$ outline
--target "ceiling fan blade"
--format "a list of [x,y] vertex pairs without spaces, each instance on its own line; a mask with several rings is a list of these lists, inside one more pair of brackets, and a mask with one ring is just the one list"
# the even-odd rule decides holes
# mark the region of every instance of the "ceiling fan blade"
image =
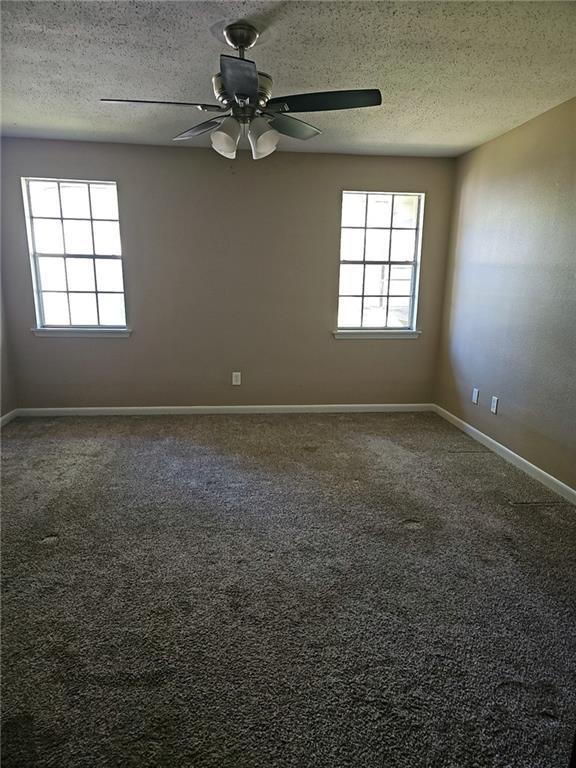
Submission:
[[225,116],[220,116],[201,123],[176,136],[171,140],[176,141],[184,141],[193,138],[218,127],[225,118]]
[[221,55],[220,60],[220,67],[222,80],[226,93],[236,100],[244,98],[256,102],[258,94],[258,74],[255,62],[226,55]]
[[347,90],[312,93],[273,98],[268,101],[267,108],[275,112],[308,112],[338,110],[374,106],[379,106],[382,102],[381,92],[377,89],[366,89],[362,90]]
[[268,112],[264,112],[263,115],[273,118],[268,122],[271,126],[280,133],[297,139],[306,140],[318,135],[322,132],[313,126],[303,121],[293,117],[279,113]]
[[145,104],[162,105],[175,106],[196,107],[204,111],[210,111],[219,112],[224,110],[226,108],[219,105],[214,105],[199,103],[168,101],[140,100],[134,99],[100,99],[101,102],[117,104]]

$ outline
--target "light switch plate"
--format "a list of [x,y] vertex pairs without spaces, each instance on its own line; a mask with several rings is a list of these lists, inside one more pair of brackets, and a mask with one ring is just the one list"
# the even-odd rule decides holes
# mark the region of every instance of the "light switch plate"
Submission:
[[241,372],[236,371],[238,372],[232,372],[232,385],[236,386],[240,386],[241,384]]
[[476,405],[478,404],[479,396],[479,389],[475,387],[474,387],[472,391],[472,403]]
[[490,409],[493,414],[496,414],[498,409],[498,405],[499,399],[497,396],[492,396]]

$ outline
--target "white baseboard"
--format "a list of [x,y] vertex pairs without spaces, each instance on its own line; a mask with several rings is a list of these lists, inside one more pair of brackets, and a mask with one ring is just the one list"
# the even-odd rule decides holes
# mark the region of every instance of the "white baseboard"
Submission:
[[18,408],[14,415],[24,417],[87,416],[112,416],[135,415],[149,416],[158,415],[260,414],[305,413],[361,413],[394,412],[421,412],[433,410],[433,404],[418,403],[414,404],[314,404],[292,405],[233,405],[179,406],[118,407],[38,408]]
[[446,420],[477,441],[553,491],[571,503],[576,505],[576,490],[567,485],[538,467],[487,435],[438,405],[433,405],[432,410]]
[[19,409],[13,409],[0,417],[0,426],[5,426],[19,415]]

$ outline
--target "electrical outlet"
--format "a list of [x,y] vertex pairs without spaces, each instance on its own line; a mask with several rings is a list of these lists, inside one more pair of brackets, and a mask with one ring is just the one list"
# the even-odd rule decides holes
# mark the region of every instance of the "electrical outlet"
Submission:
[[478,404],[479,396],[479,389],[475,387],[474,387],[472,391],[472,403],[476,405]]
[[498,405],[499,399],[497,396],[492,396],[491,401],[490,411],[494,414],[496,414],[498,409]]
[[232,372],[232,385],[236,386],[240,386],[241,384],[241,372],[236,371],[238,372]]

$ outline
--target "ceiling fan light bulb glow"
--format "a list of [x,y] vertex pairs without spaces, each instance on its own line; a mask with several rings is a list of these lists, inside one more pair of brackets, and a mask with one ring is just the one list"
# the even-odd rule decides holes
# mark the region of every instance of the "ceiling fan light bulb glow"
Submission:
[[221,124],[211,135],[211,141],[213,149],[220,154],[230,159],[234,159],[236,155],[236,150],[241,134],[241,126],[239,122],[232,117],[226,117]]
[[280,138],[280,134],[273,128],[269,124],[263,117],[256,117],[251,122],[248,131],[248,137],[252,152],[253,159],[257,160],[266,157],[275,150]]

